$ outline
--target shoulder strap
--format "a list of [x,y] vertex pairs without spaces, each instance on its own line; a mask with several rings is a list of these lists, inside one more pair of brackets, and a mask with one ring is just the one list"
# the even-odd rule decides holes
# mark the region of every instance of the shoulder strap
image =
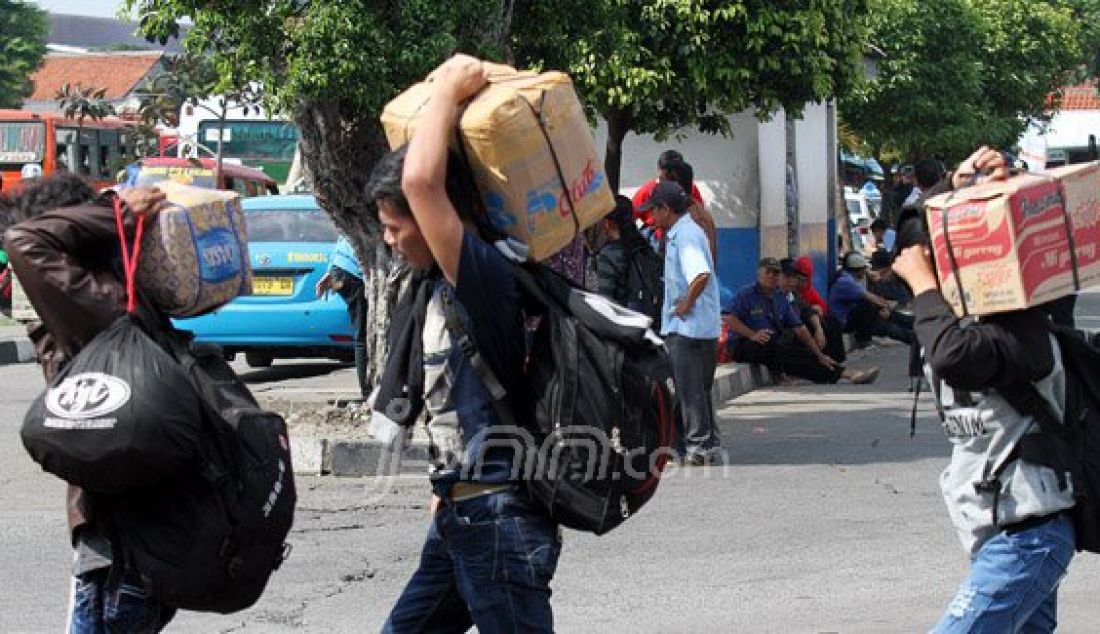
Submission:
[[503,425],[517,426],[515,417],[508,399],[506,390],[478,349],[472,337],[465,326],[458,311],[452,288],[446,285],[441,292],[446,328],[454,338],[488,392],[497,415]]

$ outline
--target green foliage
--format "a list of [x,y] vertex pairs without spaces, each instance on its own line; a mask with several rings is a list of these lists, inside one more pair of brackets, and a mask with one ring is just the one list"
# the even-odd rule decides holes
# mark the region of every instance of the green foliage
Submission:
[[856,89],[840,102],[843,119],[879,153],[893,151],[909,159],[938,154],[952,161],[961,159],[981,143],[1008,147],[1018,138],[1030,119],[1049,115],[1048,97],[1064,85],[1077,81],[1089,59],[1086,49],[1087,34],[1073,6],[1091,2],[1052,0],[940,0],[933,11],[917,0],[873,0],[868,19],[874,43],[883,49],[887,57],[879,61],[879,76]]
[[116,113],[114,107],[105,98],[106,88],[85,87],[78,82],[75,86],[66,82],[58,91],[55,96],[59,108],[67,118],[76,119],[78,123],[78,127],[82,127],[84,120],[89,119],[97,121]]
[[194,22],[184,42],[188,51],[208,56],[220,80],[214,93],[227,92],[253,81],[263,84],[266,104],[271,111],[291,114],[302,102],[337,102],[375,120],[386,102],[458,49],[498,59],[502,51],[493,41],[501,19],[500,2],[491,0],[375,2],[364,0],[325,0],[306,2],[299,0],[214,0],[125,0],[123,12],[138,11],[142,33],[158,39],[178,32],[177,20],[188,15]]
[[570,73],[590,113],[605,117],[613,129],[666,136],[682,126],[694,126],[704,132],[729,133],[729,114],[751,108],[763,119],[781,107],[797,117],[807,102],[818,102],[846,91],[859,74],[861,58],[867,39],[862,17],[866,12],[867,0],[784,1],[730,0],[563,0],[559,2],[529,2],[518,5],[512,45],[520,64],[564,69]]
[[33,88],[28,76],[37,69],[46,52],[46,43],[48,28],[46,12],[29,3],[13,0],[0,0],[0,108],[17,108],[21,106],[23,99],[31,93]]

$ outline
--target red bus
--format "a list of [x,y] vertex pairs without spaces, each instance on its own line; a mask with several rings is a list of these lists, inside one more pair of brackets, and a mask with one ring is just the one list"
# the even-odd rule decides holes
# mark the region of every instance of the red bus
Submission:
[[0,175],[4,191],[11,191],[21,181],[23,166],[31,164],[40,165],[43,175],[51,174],[59,169],[72,171],[88,178],[98,188],[115,185],[117,172],[136,159],[135,135],[122,120],[112,117],[96,121],[85,119],[82,125],[57,113],[50,113],[0,109]]

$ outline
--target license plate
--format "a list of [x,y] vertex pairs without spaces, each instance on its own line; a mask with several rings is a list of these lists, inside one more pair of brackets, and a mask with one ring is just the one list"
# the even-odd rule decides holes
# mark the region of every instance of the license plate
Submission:
[[263,295],[288,296],[293,294],[294,286],[292,277],[254,277],[252,295]]

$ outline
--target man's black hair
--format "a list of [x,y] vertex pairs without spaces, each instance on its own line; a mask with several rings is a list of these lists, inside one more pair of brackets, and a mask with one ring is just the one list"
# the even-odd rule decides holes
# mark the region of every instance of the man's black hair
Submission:
[[[383,156],[375,165],[365,189],[366,196],[371,203],[370,212],[377,218],[376,202],[383,200],[390,201],[400,214],[411,216],[412,212],[401,185],[404,163],[409,145],[405,144]],[[445,187],[449,199],[462,219],[483,219],[481,199],[471,172],[466,163],[457,153],[448,151]]]
[[679,151],[672,149],[668,149],[659,154],[658,165],[659,170],[664,171],[670,166],[675,163],[682,163],[684,160],[683,156]]
[[922,189],[929,189],[938,183],[945,176],[945,171],[941,162],[935,159],[928,158],[917,162],[914,166],[914,176],[917,183]]
[[870,228],[872,231],[877,230],[888,230],[889,226],[885,220],[881,218],[877,218],[870,224]]
[[665,170],[669,177],[680,185],[684,192],[690,194],[693,190],[694,171],[692,165],[686,162],[682,161],[669,165]]
[[12,219],[16,222],[28,220],[50,210],[96,201],[100,196],[89,182],[82,177],[71,172],[56,172],[44,178],[25,180],[23,190],[12,199]]

